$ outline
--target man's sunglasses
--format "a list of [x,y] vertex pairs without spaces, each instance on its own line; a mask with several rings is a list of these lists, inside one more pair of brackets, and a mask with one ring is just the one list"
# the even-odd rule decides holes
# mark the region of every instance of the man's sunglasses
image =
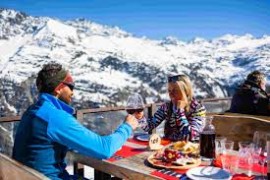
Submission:
[[169,76],[168,78],[168,82],[173,82],[174,83],[181,80],[182,78],[181,79],[182,75],[176,75],[174,76]]
[[128,109],[126,110],[128,113],[129,114],[139,113],[143,111],[145,109],[142,108],[140,109]]
[[75,87],[75,84],[73,83],[61,82],[65,85],[68,86],[71,91],[73,91]]

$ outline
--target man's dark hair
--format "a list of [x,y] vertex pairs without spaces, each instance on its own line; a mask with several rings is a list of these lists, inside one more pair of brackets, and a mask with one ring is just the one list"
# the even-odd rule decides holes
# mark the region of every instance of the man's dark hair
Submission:
[[48,93],[52,94],[53,93],[55,88],[64,80],[67,73],[67,71],[62,68],[62,65],[54,62],[50,62],[52,63],[45,64],[42,69],[38,72],[38,76],[36,80],[36,85],[40,93]]
[[264,80],[265,76],[265,74],[257,70],[254,71],[249,74],[248,73],[247,80],[252,82],[258,85]]

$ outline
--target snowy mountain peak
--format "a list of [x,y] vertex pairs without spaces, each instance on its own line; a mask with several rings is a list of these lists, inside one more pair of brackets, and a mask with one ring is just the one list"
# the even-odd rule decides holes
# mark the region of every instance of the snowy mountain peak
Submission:
[[59,21],[51,19],[49,19],[46,23],[43,28],[41,28],[37,34],[36,33],[35,38],[39,38],[40,36],[44,36],[44,35],[48,36],[49,35],[56,36],[62,38],[77,38],[77,33],[75,28],[67,25]]
[[27,16],[25,13],[16,11],[15,10],[7,9],[0,8],[0,15],[1,19],[11,19],[22,18],[26,18]]
[[207,41],[206,39],[199,37],[194,38],[191,42],[191,43],[197,44],[200,43],[203,43]]
[[125,31],[116,26],[112,27],[111,26],[103,25],[94,22],[88,21],[90,20],[83,19],[79,18],[81,19],[76,19],[73,21],[66,21],[66,25],[67,24],[76,28],[79,32],[84,33],[89,36],[92,35],[107,36],[111,36],[122,37],[133,36],[129,33],[128,33]]
[[160,44],[163,45],[184,45],[185,43],[178,40],[178,38],[176,37],[170,36],[165,37],[163,40],[162,40]]
[[29,16],[22,12],[14,11],[16,10],[4,9],[0,9],[0,39],[9,39],[15,36],[33,33],[38,29],[44,25],[48,19],[49,18],[44,18],[42,17],[38,18]]

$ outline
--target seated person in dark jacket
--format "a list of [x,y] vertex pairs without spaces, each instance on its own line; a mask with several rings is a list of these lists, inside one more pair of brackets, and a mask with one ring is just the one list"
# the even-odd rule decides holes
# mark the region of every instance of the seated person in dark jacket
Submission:
[[246,80],[236,92],[234,95],[231,103],[230,112],[237,113],[249,114],[260,115],[270,115],[269,101],[269,97],[265,90],[266,88],[266,78],[264,74],[262,72],[258,71],[254,71],[248,75]]

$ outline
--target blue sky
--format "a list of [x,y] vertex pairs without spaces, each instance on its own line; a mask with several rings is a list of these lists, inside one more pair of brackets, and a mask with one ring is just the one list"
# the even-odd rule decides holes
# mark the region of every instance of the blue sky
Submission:
[[238,35],[242,35],[249,33],[257,37],[267,34],[270,35],[270,0],[137,0],[135,1],[129,0],[46,0],[42,1],[36,0],[0,0],[0,8],[10,8],[22,11],[30,15],[37,16],[46,16],[53,17],[65,20],[79,18],[85,18],[98,23],[120,27],[120,28],[137,36],[146,36],[153,39],[161,39],[166,36],[174,36],[182,40],[190,40],[196,37],[201,37],[210,39],[221,36],[228,33]]

